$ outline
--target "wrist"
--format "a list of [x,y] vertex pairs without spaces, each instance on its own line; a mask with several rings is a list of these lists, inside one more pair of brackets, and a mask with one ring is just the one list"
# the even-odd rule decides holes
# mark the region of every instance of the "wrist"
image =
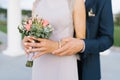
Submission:
[[59,43],[58,42],[54,42],[54,50],[57,50],[59,47]]
[[81,40],[81,43],[82,47],[80,52],[82,52],[80,53],[84,52],[85,48],[85,44],[84,40]]
[[66,44],[66,41],[59,40],[58,43],[58,48],[60,48]]
[[79,43],[79,52],[83,52],[84,50],[84,40],[80,40]]

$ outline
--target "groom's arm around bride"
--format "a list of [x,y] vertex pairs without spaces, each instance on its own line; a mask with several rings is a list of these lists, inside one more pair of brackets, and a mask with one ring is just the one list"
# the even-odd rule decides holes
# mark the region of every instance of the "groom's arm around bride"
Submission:
[[[53,53],[60,53],[58,54],[65,52],[63,53],[67,53],[66,54],[71,51],[71,54],[75,54],[77,52],[82,50],[85,45],[85,49],[83,53],[79,52],[78,54],[81,56],[81,60],[78,65],[79,66],[82,66],[82,71],[78,66],[79,73],[81,73],[83,74],[78,76],[83,78],[81,79],[84,80],[100,80],[101,76],[100,65],[100,59],[99,52],[101,52],[111,47],[113,43],[113,25],[114,27],[113,20],[112,9],[111,4],[111,0],[86,0],[86,17],[87,21],[86,26],[87,28],[86,39],[82,40],[74,39],[75,38],[69,39],[71,38],[66,39],[62,39],[68,41],[66,44],[68,46],[64,46]],[[70,49],[76,46],[76,49],[72,51]],[[83,47],[84,42],[85,44]],[[78,49],[79,47],[79,51]],[[67,48],[67,51],[66,49]],[[68,47],[69,46],[69,48]]]

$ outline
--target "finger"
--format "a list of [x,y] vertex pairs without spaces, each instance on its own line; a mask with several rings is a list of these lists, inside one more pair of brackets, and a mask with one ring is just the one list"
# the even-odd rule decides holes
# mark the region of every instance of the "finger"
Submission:
[[23,42],[24,43],[29,42],[33,42],[34,40],[28,37],[24,37]]
[[45,54],[45,52],[41,52],[39,53],[34,56],[33,55],[33,59],[39,58],[41,56]]
[[27,48],[27,47],[31,47],[27,44],[29,44],[29,42],[25,42],[24,41],[23,46]]
[[38,38],[37,40],[40,42],[45,41],[47,39]]
[[27,41],[27,37],[26,36],[23,38],[23,42],[26,42]]
[[59,54],[56,55],[58,56],[68,56],[70,52],[68,50],[66,51],[65,51]]
[[29,55],[29,50],[26,48],[24,48],[24,49],[27,55],[28,53]]
[[33,47],[38,48],[42,47],[41,43],[25,43],[26,46],[29,46]]
[[29,49],[29,52],[42,52],[46,50],[46,48],[32,48],[34,49]]
[[27,42],[35,43],[33,42],[35,42],[34,39],[31,39],[29,37]]
[[29,36],[27,36],[26,39],[32,42],[34,40],[33,37]]
[[32,47],[28,46],[23,47],[27,49],[32,49]]
[[31,36],[30,38],[29,36],[29,39],[34,40],[34,41],[38,39],[36,38]]
[[23,39],[24,42],[28,41],[28,39],[29,39],[26,35]]
[[32,39],[33,39],[40,42],[44,41],[45,39],[40,38],[36,38],[32,37]]
[[63,47],[52,52],[52,54],[55,54],[56,55],[61,53],[67,50],[69,48],[67,46],[63,46]]
[[65,44],[66,45],[67,42],[65,41],[61,41],[61,46],[62,48]]
[[29,52],[26,50],[31,49],[33,48],[31,47],[26,45],[27,43],[26,44],[24,43],[23,45],[25,52]]

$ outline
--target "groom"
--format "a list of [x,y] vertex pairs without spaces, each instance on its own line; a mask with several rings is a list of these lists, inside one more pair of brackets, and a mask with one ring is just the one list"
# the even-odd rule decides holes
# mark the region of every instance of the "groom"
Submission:
[[80,56],[81,60],[79,61],[78,62],[78,68],[79,76],[79,80],[99,80],[101,79],[100,64],[100,59],[99,52],[101,52],[111,47],[113,43],[113,18],[111,4],[111,0],[86,0],[85,5],[86,3],[86,8],[87,24],[86,22],[87,28],[87,32],[86,39],[82,40],[80,40],[73,38],[69,38],[63,39],[63,41],[67,41],[66,45],[59,49],[53,52],[56,54],[61,54],[61,56],[68,55],[72,55],[76,53],[77,52]]

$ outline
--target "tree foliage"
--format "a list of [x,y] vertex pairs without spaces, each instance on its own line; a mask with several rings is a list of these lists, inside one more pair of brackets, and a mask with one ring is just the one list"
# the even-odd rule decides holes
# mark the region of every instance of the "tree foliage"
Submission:
[[115,25],[120,26],[120,13],[119,13],[115,15],[115,23],[114,21]]
[[[31,12],[32,14],[31,10],[22,10],[22,15],[24,15],[31,16]],[[7,9],[1,8],[0,9],[0,14],[4,14],[7,15]]]

